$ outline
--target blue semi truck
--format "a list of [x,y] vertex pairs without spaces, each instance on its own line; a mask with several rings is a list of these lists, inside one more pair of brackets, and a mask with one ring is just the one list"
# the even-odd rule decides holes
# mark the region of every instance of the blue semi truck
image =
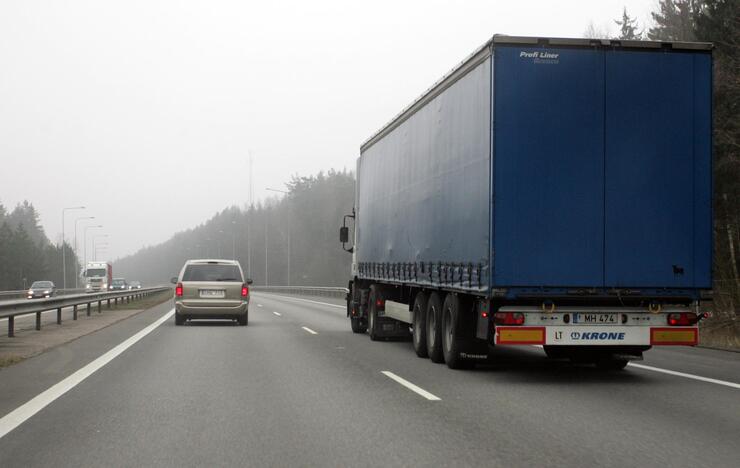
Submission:
[[354,212],[346,216],[339,235],[344,249],[354,254],[346,308],[354,333],[369,333],[372,340],[411,335],[416,354],[457,369],[488,359],[492,346],[541,345],[549,357],[592,363],[607,369],[620,369],[654,345],[697,345],[701,301],[711,299],[712,271],[712,44],[496,36],[482,46],[364,143],[358,161]]

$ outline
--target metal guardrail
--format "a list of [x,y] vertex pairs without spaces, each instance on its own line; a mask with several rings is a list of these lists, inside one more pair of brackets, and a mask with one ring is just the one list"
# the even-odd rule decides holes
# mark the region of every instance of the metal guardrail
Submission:
[[[25,298],[29,289],[22,289],[24,290],[4,291],[0,291],[0,299],[9,299],[17,297],[21,297]],[[73,289],[68,288],[68,289],[56,289],[56,295],[68,295],[74,293],[80,293],[86,290],[83,288]]]
[[0,303],[0,319],[8,318],[8,337],[14,337],[14,321],[16,316],[36,314],[36,330],[41,330],[41,313],[56,309],[57,313],[57,324],[62,324],[62,308],[73,307],[73,320],[77,320],[78,314],[78,307],[82,305],[86,306],[86,315],[91,316],[92,305],[97,302],[97,311],[102,313],[102,305],[105,301],[109,309],[112,300],[116,306],[119,302],[128,303],[132,300],[145,297],[149,295],[171,289],[171,286],[136,289],[112,292],[78,294],[59,296],[43,299],[29,299],[10,301]]
[[251,289],[256,292],[269,292],[289,294],[308,295],[330,297],[345,298],[349,291],[347,288],[335,287],[294,286],[252,286]]

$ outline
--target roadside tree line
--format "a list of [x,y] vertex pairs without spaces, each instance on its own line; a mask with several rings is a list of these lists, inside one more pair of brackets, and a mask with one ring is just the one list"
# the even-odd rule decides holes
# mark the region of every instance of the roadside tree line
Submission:
[[[25,201],[17,205],[10,213],[0,202],[0,290],[17,290],[27,288],[33,281],[42,280],[52,280],[60,289],[62,285],[62,246],[52,244],[39,224],[38,213],[31,203]],[[73,281],[80,267],[71,246],[65,243],[66,254],[67,278]]]

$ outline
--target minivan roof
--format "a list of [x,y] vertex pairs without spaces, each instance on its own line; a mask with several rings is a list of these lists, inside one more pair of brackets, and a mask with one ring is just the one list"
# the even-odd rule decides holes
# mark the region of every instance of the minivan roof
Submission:
[[186,265],[193,264],[221,264],[234,265],[238,265],[238,261],[234,260],[218,259],[192,259],[186,261]]

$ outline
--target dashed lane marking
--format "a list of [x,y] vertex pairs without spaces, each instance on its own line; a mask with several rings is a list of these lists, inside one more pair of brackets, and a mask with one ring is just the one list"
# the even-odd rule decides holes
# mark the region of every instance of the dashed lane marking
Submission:
[[381,373],[405,387],[409,389],[428,400],[433,401],[438,401],[442,399],[416,385],[389,371],[381,371]]
[[311,334],[315,335],[319,334],[317,332],[307,327],[304,326],[301,328]]

